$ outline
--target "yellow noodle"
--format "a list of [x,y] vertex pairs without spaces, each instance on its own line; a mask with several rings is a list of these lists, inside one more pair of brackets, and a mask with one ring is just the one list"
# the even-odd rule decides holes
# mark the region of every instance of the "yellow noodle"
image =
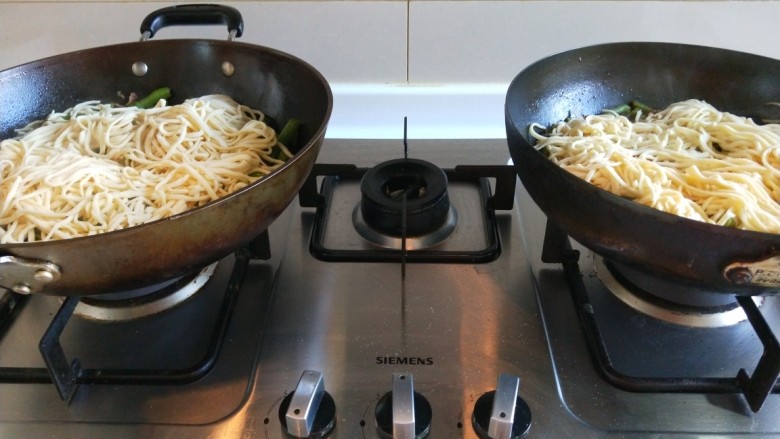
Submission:
[[610,112],[560,122],[543,135],[544,127],[534,123],[529,132],[537,141],[536,148],[544,151],[552,161],[577,176],[597,186],[621,196],[654,208],[696,220],[761,232],[780,233],[780,124],[759,125],[747,118],[720,111],[701,100],[689,100],[672,104],[664,110],[639,117],[635,120]]
[[263,122],[263,113],[239,104],[224,95],[213,95],[189,100],[180,105],[169,106],[162,100],[152,109],[143,110],[133,107],[114,107],[93,101],[81,103],[62,113],[52,113],[45,121],[39,121],[21,129],[17,137],[0,142],[0,244],[71,238],[108,232],[145,223],[177,214],[222,197],[270,173],[285,162],[271,157],[273,146],[278,146],[287,158],[291,157],[289,150],[277,142],[275,131]]

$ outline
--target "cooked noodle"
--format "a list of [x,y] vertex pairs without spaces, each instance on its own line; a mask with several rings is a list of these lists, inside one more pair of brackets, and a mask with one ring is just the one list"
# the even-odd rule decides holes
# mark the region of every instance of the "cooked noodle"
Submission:
[[675,103],[660,112],[641,115],[634,120],[611,112],[568,120],[557,124],[548,132],[539,134],[545,128],[538,125],[531,126],[530,133],[537,141],[536,148],[545,152],[551,160],[575,175],[601,188],[650,207],[696,220],[749,230],[780,234],[780,124],[758,125],[750,119],[719,111],[707,103],[696,100]]
[[133,107],[117,107],[93,101],[81,103],[62,113],[52,113],[48,118],[21,129],[17,137],[0,142],[0,196],[0,243],[43,241],[92,235],[130,227],[174,215],[217,199],[248,185],[282,165],[292,155],[284,145],[277,144],[285,157],[272,158],[272,149],[277,145],[275,131],[263,122],[263,114],[220,94],[187,100],[181,105],[167,106],[163,99],[153,108],[144,110]]

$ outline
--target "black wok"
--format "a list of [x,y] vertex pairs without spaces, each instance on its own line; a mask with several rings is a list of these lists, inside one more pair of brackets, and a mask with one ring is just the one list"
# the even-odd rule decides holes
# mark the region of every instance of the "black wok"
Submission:
[[642,272],[708,291],[739,295],[772,293],[780,287],[780,235],[746,231],[702,223],[659,211],[619,197],[575,177],[554,164],[533,148],[527,129],[532,122],[548,125],[572,115],[593,114],[635,99],[657,108],[662,108],[673,102],[693,98],[706,100],[721,110],[762,119],[780,119],[777,107],[767,106],[767,102],[780,100],[780,61],[760,56],[722,49],[667,43],[615,43],[582,48],[552,56],[527,67],[512,82],[507,92],[505,114],[509,149],[521,181],[547,217],[576,240],[597,253]]
[[[157,40],[106,46],[56,56],[0,71],[0,137],[13,136],[13,130],[54,110],[63,110],[81,101],[97,99],[108,102],[122,102],[116,94],[134,92],[143,95],[161,86],[170,87],[174,93],[170,103],[178,103],[186,98],[221,92],[242,103],[261,110],[281,124],[294,116],[304,123],[296,155],[274,173],[222,199],[169,218],[140,226],[94,236],[47,242],[0,245],[0,286],[21,291],[61,295],[90,295],[147,286],[191,272],[220,259],[264,231],[281,213],[296,195],[312,167],[322,144],[332,107],[331,90],[322,75],[302,60],[273,49],[230,41],[192,40]],[[187,5],[157,11],[144,21],[150,36],[162,26],[173,24],[207,24],[226,23],[231,31],[240,36],[243,26],[240,15],[235,9],[209,5]]]

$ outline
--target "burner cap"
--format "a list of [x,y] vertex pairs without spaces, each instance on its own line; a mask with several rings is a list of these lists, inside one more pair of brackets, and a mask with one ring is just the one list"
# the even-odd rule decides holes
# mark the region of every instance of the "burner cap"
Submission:
[[402,227],[404,218],[403,197],[406,196],[406,236],[414,237],[431,233],[441,228],[447,221],[450,211],[450,203],[447,191],[447,177],[443,170],[428,162],[414,159],[397,159],[382,163],[368,170],[362,178],[360,187],[362,196],[360,206],[362,218],[368,226],[383,234],[399,237],[403,235]]

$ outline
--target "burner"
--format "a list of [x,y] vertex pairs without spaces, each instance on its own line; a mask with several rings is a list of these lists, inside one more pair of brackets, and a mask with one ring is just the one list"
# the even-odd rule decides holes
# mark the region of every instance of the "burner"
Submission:
[[[483,263],[495,260],[501,251],[495,211],[513,210],[516,179],[514,168],[507,166],[477,166],[461,165],[454,168],[439,168],[427,162],[406,159],[385,162],[374,168],[361,168],[348,164],[315,164],[299,195],[300,206],[316,208],[309,250],[318,259],[327,261],[452,263],[456,262]],[[407,232],[405,237],[401,236],[403,203],[403,193],[400,201],[390,197],[398,194],[399,187],[407,187]],[[388,213],[377,229],[376,223],[386,209]]]
[[[595,266],[598,276],[610,292],[627,305],[642,313],[667,322],[689,327],[721,327],[733,325],[746,320],[746,315],[733,295],[701,290],[694,286],[680,285],[658,276],[654,276],[644,272],[613,261],[607,261],[600,257],[596,257]],[[763,298],[757,297],[753,299],[759,307],[763,302]]]
[[196,273],[180,277],[147,287],[126,291],[93,296],[82,297],[73,314],[93,320],[107,322],[126,321],[155,314],[172,308],[190,298],[202,288],[212,276],[218,263],[213,263]]
[[448,180],[444,171],[429,162],[413,159],[398,159],[382,163],[368,170],[360,182],[361,200],[353,212],[353,222],[358,233],[369,241],[380,246],[390,248],[400,248],[402,238],[407,238],[407,251],[430,247],[446,239],[455,228],[457,221],[456,210],[451,206],[447,190]]

